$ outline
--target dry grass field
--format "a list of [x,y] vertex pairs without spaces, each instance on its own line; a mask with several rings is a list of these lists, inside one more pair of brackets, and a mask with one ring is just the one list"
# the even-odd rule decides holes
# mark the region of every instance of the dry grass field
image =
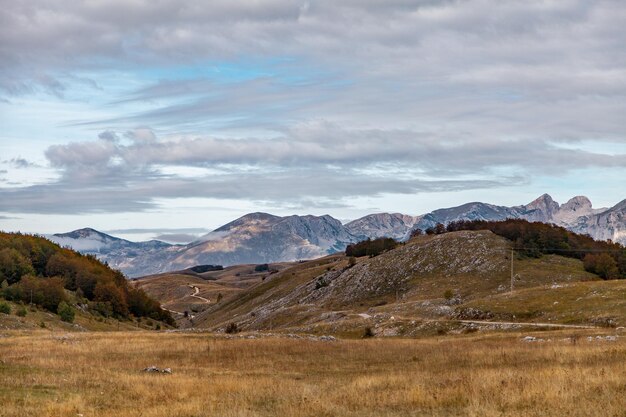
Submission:
[[[146,417],[239,416],[611,416],[626,416],[626,336],[614,341],[587,341],[586,336],[599,333],[579,333],[576,340],[568,339],[572,332],[542,332],[534,335],[547,341],[530,343],[520,340],[525,334],[479,334],[421,339],[377,339],[326,341],[282,337],[228,339],[207,334],[190,333],[122,332],[105,333],[19,332],[0,332],[0,416],[142,416]],[[149,365],[172,368],[172,375],[141,372]]]

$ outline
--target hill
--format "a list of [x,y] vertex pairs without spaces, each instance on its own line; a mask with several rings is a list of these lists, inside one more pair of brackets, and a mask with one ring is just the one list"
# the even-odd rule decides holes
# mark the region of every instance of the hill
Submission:
[[131,286],[121,272],[112,269],[92,256],[78,253],[70,249],[64,248],[42,237],[8,233],[0,233],[0,296],[7,311],[18,310],[26,315],[26,309],[21,304],[35,305],[53,314],[59,314],[64,321],[73,322],[77,311],[103,318],[114,318],[122,320],[145,317],[174,324],[173,320],[169,313],[161,309],[157,301],[149,297],[142,291]]
[[[511,297],[511,255],[512,242],[487,230],[465,231],[419,236],[394,249],[375,257],[358,258],[355,264],[342,253],[298,264],[272,275],[252,287],[230,295],[196,316],[194,325],[216,330],[223,329],[232,322],[244,330],[276,330],[361,335],[367,327],[376,335],[424,335],[436,332],[464,332],[479,327],[491,327],[485,320],[526,323],[510,327],[549,325],[553,324],[593,326],[603,323],[613,325],[623,324],[626,308],[621,295],[626,288],[626,281],[603,281],[596,275],[586,271],[581,260],[550,254],[536,258],[517,253],[513,259],[514,291]],[[615,290],[609,305],[586,309],[583,299]],[[532,315],[523,312],[532,306]]]

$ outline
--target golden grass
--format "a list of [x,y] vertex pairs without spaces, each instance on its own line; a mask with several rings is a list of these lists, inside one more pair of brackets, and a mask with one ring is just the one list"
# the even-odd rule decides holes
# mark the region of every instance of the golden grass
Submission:
[[[468,336],[418,340],[386,339],[327,342],[284,338],[244,339],[229,340],[208,335],[136,332],[130,333],[37,333],[0,333],[0,416],[138,416],[153,417],[176,416],[455,416],[626,416],[626,343],[621,340],[614,342],[587,342],[582,336],[577,343],[560,340],[571,333],[541,333],[543,338],[552,338],[553,342],[525,343],[520,341],[521,335]],[[141,369],[152,364],[173,369],[172,375],[142,373]]]

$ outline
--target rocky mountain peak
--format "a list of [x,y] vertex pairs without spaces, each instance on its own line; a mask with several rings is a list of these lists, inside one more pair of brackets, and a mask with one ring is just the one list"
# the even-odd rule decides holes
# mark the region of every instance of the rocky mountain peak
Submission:
[[577,196],[572,198],[568,201],[562,205],[561,204],[560,210],[576,211],[580,211],[591,212],[592,204],[590,200],[585,196]]

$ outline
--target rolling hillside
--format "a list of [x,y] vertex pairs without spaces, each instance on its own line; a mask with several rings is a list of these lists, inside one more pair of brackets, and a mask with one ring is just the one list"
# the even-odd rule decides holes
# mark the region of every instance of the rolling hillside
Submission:
[[626,315],[626,281],[605,281],[585,270],[581,260],[546,254],[539,258],[527,258],[517,253],[513,259],[514,293],[510,295],[511,277],[511,242],[487,230],[454,232],[438,235],[423,235],[378,256],[357,258],[355,265],[342,253],[292,265],[245,288],[225,292],[222,301],[212,303],[195,316],[193,326],[222,331],[230,322],[245,330],[265,330],[360,335],[368,328],[376,335],[424,335],[440,332],[463,332],[503,326],[483,322],[519,322],[504,327],[551,327],[555,324],[590,326],[623,326]]

